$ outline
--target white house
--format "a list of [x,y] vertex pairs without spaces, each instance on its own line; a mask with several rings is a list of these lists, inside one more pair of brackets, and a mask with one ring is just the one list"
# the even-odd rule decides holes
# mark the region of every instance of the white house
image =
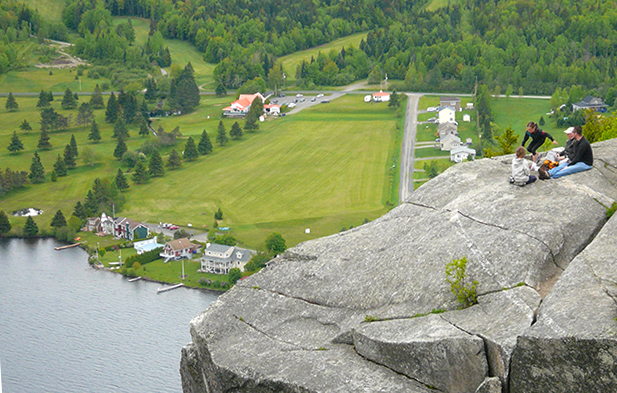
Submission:
[[108,216],[103,212],[101,215],[100,223],[101,231],[107,235],[113,235],[114,233],[114,220],[112,217]]
[[463,121],[468,122],[472,121],[471,120],[471,118],[469,114],[464,114],[463,117]]
[[446,106],[445,107],[441,107],[439,111],[439,123],[441,123],[450,122],[455,123],[455,111],[452,107]]
[[454,162],[459,163],[467,159],[470,155],[475,160],[476,152],[475,150],[468,147],[463,146],[451,150],[450,153],[450,160]]
[[373,93],[373,101],[378,102],[385,102],[390,100],[390,93],[389,93],[381,91],[377,93]]
[[218,274],[228,274],[231,268],[237,268],[243,271],[244,267],[251,257],[251,253],[249,250],[243,249],[233,246],[214,244],[210,244],[205,250],[201,260],[201,271],[204,272]]
[[461,139],[457,136],[452,134],[448,134],[441,138],[440,139],[440,149],[443,151],[451,151],[452,149],[459,148],[461,145]]
[[280,112],[281,106],[282,105],[272,104],[268,104],[263,106],[265,114],[280,115],[281,111]]
[[573,112],[581,109],[593,109],[599,112],[607,112],[607,106],[601,98],[594,97],[589,95],[587,95],[582,101],[572,104]]
[[186,258],[191,259],[193,255],[198,253],[198,252],[201,247],[200,245],[191,243],[187,238],[181,238],[166,243],[163,248],[163,251],[159,255],[167,260],[170,259],[176,259]]
[[264,98],[259,92],[254,94],[240,94],[239,99],[231,103],[231,105],[223,109],[223,115],[226,117],[243,117],[247,115],[249,111],[251,105],[254,100],[258,98],[265,102]]

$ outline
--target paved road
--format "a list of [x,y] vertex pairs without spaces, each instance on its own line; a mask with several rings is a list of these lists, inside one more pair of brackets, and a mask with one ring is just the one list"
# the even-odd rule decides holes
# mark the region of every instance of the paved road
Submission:
[[414,189],[413,175],[414,167],[414,151],[417,127],[417,115],[419,99],[423,94],[406,93],[408,97],[407,110],[406,108],[405,130],[402,145],[400,169],[399,200],[399,204],[407,200]]

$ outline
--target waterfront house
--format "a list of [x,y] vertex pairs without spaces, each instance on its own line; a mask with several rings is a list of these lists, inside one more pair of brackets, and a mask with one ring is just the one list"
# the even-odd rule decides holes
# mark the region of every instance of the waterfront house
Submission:
[[108,216],[103,212],[101,215],[100,224],[100,231],[104,233],[106,235],[114,235],[114,226],[115,228],[114,220],[112,217]]
[[113,235],[119,238],[123,238],[131,241],[141,239],[146,239],[149,235],[149,228],[143,224],[130,219],[125,217],[117,217],[114,221],[114,231]]
[[180,238],[166,243],[163,248],[163,250],[160,254],[160,256],[166,259],[166,260],[171,259],[177,260],[176,259],[186,258],[191,259],[194,255],[198,253],[202,245],[191,243],[188,238]]
[[237,268],[243,271],[245,264],[251,259],[251,252],[248,250],[233,246],[221,245],[212,243],[207,246],[201,259],[201,271],[204,272],[218,274],[228,274],[231,268]]
[[98,217],[93,217],[87,219],[85,227],[85,231],[92,232],[100,232],[101,230],[101,219]]

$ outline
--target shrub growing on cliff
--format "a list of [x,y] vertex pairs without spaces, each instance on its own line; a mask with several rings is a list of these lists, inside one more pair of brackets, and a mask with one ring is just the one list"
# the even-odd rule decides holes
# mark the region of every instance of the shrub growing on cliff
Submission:
[[464,257],[460,259],[454,259],[450,262],[446,264],[445,273],[446,271],[446,280],[450,285],[451,291],[457,298],[461,305],[461,308],[465,308],[477,303],[476,292],[476,288],[478,283],[475,279],[470,283],[466,273],[467,258]]

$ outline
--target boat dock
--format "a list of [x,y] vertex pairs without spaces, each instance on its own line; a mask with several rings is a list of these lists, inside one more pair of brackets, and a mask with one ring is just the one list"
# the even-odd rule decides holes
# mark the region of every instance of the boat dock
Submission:
[[53,248],[56,250],[62,250],[75,247],[81,244],[81,242],[78,242],[73,244],[57,247]]
[[140,275],[139,277],[135,277],[128,280],[128,282],[132,282],[140,280],[142,278]]
[[185,286],[181,283],[166,287],[159,287],[157,290],[157,294],[179,288]]

